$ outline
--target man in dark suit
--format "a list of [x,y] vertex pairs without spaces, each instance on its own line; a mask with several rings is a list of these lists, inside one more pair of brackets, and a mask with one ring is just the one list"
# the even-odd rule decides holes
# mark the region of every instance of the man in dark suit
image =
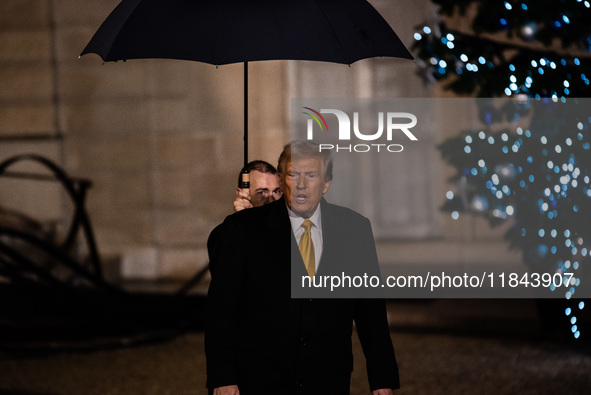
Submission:
[[[277,200],[282,196],[277,171],[272,165],[267,162],[260,160],[256,160],[248,163],[243,167],[238,175],[238,184],[239,186],[236,190],[236,197],[233,203],[235,212],[264,205]],[[221,236],[223,223],[214,228],[211,232],[207,243],[208,251],[211,262],[213,257],[217,252],[218,240]],[[250,181],[249,189],[240,188],[243,172],[248,172]]]
[[328,191],[332,178],[332,162],[329,156],[319,152],[316,145],[306,142],[299,142],[285,147],[279,161],[279,171],[284,198],[261,207],[242,211],[226,218],[222,227],[216,254],[211,257],[210,267],[212,278],[208,296],[208,323],[206,331],[206,343],[208,386],[214,395],[315,394],[348,395],[353,364],[351,345],[352,326],[354,321],[365,354],[370,387],[374,395],[386,395],[399,386],[397,366],[389,334],[384,302],[378,299],[342,299],[318,298],[292,299],[292,288],[299,288],[302,278],[335,274],[343,267],[348,273],[376,272],[377,260],[369,221],[353,211],[327,203],[322,197]]

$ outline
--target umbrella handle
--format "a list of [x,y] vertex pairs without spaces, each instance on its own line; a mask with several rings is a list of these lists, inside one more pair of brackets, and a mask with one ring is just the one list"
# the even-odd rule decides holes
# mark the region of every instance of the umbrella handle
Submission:
[[247,170],[243,170],[240,175],[240,179],[238,187],[241,189],[246,190],[248,190],[250,187],[250,178],[249,171]]

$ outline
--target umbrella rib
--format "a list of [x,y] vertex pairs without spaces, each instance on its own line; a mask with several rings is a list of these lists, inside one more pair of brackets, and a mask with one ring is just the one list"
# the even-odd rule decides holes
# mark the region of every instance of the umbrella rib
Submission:
[[224,3],[223,7],[220,0],[217,4],[219,8],[217,13],[218,19],[216,25],[217,30],[215,35],[216,39],[215,51],[214,60],[216,67],[221,64],[220,57],[221,59],[221,47],[222,49],[221,40],[221,33],[223,30],[222,21],[225,20],[221,17],[222,13],[221,11],[226,7],[231,7],[231,5]]
[[346,57],[344,56],[345,52],[344,48],[343,48],[333,27],[322,6],[318,0],[314,0],[320,9],[330,28],[333,35],[334,36],[338,46],[341,54],[342,54],[344,63],[350,65],[350,63]]
[[144,0],[136,0],[136,3],[132,10],[129,13],[125,19],[125,21],[122,21],[122,22],[119,27],[118,25],[117,34],[114,36],[116,37],[118,36],[123,28],[124,25],[131,16],[136,10],[139,7],[140,3]]
[[[118,37],[124,26],[140,4],[143,0],[129,0],[131,1],[135,1],[135,5],[133,5],[131,9],[125,18],[118,19],[114,24],[115,26],[114,30],[116,31],[113,41]],[[105,55],[104,61],[108,61],[111,52],[113,47],[111,46],[108,51]],[[111,15],[116,15],[117,8],[123,6],[123,1],[114,9]],[[98,29],[100,30],[103,26]],[[105,22],[109,19],[107,18]]]

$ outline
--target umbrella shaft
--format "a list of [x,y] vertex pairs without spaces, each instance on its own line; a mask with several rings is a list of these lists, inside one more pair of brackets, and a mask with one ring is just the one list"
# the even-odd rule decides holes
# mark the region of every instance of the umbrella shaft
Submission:
[[246,167],[248,160],[248,62],[244,62],[244,166]]

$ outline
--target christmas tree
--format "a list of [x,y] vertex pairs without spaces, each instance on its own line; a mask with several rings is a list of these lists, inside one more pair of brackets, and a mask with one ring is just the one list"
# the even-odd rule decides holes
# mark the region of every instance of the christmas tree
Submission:
[[[584,307],[584,301],[576,300],[581,272],[591,264],[591,149],[589,134],[590,115],[589,102],[582,98],[591,96],[589,80],[591,76],[591,5],[589,1],[570,0],[503,1],[497,0],[432,0],[438,7],[438,17],[416,28],[414,48],[418,56],[419,71],[426,81],[437,82],[458,95],[486,98],[499,97],[511,98],[498,108],[485,101],[479,110],[484,129],[459,132],[459,136],[446,141],[439,147],[444,159],[456,169],[454,190],[449,190],[443,209],[449,211],[455,220],[464,212],[486,217],[492,227],[510,219],[513,223],[505,235],[512,247],[522,250],[524,261],[535,271],[555,273],[573,273],[572,279],[558,287],[550,283],[550,288],[562,293],[568,301],[565,313],[575,339],[581,336],[576,317]],[[514,121],[519,118],[528,119],[528,126],[496,130],[497,123]]]

